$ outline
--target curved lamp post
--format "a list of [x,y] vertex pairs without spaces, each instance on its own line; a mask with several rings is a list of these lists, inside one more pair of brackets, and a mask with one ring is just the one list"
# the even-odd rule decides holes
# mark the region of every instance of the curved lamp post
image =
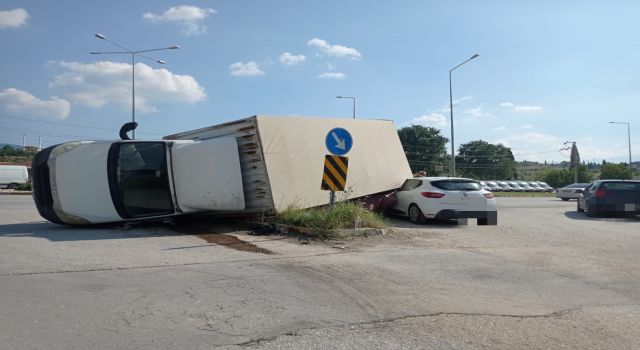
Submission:
[[[115,51],[107,52],[91,51],[90,54],[131,54],[132,70],[132,122],[136,123],[135,122],[135,56],[137,55],[151,61],[161,64],[165,64],[166,62],[162,60],[152,58],[142,54],[143,53],[155,51],[168,50],[179,49],[179,46],[175,45],[168,47],[134,51],[127,48],[109,39],[102,34],[98,33],[94,34],[94,36],[99,39],[107,41],[120,48],[126,51]],[[136,140],[135,139],[135,130],[132,131],[132,139]]]
[[455,177],[456,173],[455,168],[455,164],[454,141],[454,131],[453,114],[452,91],[452,71],[463,65],[473,59],[477,58],[480,55],[476,53],[469,58],[465,61],[459,64],[450,70],[449,69],[450,101],[450,111],[451,133],[451,158],[452,156],[451,165],[451,177]]
[[353,103],[353,119],[356,119],[356,102],[356,98],[355,97],[343,96],[336,96],[336,98],[341,99],[352,99]]

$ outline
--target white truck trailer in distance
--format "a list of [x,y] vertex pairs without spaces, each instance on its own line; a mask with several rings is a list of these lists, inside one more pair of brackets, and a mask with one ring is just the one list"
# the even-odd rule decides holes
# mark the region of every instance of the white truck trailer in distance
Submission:
[[395,189],[412,175],[393,122],[385,120],[363,120],[297,117],[254,116],[249,118],[167,136],[158,141],[88,141],[68,143],[51,147],[38,154],[33,162],[34,196],[40,215],[53,222],[63,224],[80,224],[149,219],[199,212],[278,212],[292,207],[303,208],[326,205],[330,195],[321,189],[325,155],[329,154],[326,142],[333,128],[342,128],[351,134],[353,146],[345,156],[349,157],[346,193],[338,198],[354,198]]

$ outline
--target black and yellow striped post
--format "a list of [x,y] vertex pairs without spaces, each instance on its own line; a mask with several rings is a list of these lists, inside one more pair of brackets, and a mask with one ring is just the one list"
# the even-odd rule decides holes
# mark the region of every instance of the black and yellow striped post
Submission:
[[321,186],[321,189],[331,191],[330,198],[330,206],[333,206],[336,191],[345,191],[348,169],[348,157],[332,155],[325,155],[324,169]]

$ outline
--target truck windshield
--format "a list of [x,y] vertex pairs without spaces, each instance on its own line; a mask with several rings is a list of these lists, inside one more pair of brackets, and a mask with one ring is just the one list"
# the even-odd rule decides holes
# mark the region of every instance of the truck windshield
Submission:
[[166,144],[162,142],[127,142],[125,143],[115,143],[111,148],[109,154],[109,184],[114,205],[120,216],[124,218],[136,218],[170,214],[174,212],[169,183],[166,154]]

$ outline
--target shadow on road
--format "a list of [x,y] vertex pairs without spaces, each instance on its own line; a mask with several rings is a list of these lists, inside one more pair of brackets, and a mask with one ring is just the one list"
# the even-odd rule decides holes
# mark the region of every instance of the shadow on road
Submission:
[[[433,228],[454,229],[458,229],[465,226],[465,224],[461,222],[460,223],[454,220],[429,220],[424,224],[421,225],[412,223],[409,219],[396,216],[387,216],[391,227],[400,228]],[[475,224],[475,219],[469,219],[467,223],[471,225]]]
[[0,225],[0,237],[33,237],[42,238],[52,241],[69,241],[102,240],[170,236],[213,234],[224,234],[239,231],[252,231],[255,226],[245,220],[236,218],[232,219],[223,219],[212,220],[211,218],[193,217],[186,216],[179,219],[166,219],[158,221],[147,221],[97,225],[75,226],[68,226],[58,225],[45,221],[15,224]]
[[586,216],[586,214],[575,211],[567,211],[564,213],[567,218],[575,220],[588,221],[602,221],[625,222],[640,222],[640,216],[630,217],[620,217],[610,216],[594,217],[590,217]]

